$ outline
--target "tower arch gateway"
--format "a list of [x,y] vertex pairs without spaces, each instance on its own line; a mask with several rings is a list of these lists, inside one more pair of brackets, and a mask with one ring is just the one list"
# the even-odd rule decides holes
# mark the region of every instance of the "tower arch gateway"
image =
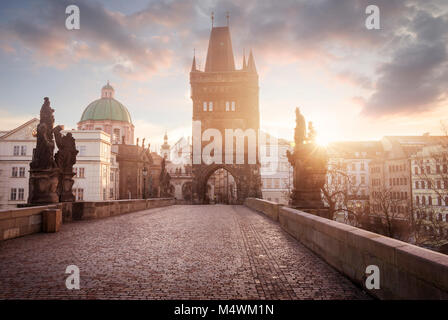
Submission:
[[[225,129],[233,130],[240,129],[244,132],[248,129],[254,130],[256,137],[256,161],[249,163],[248,158],[248,140],[244,146],[245,160],[243,164],[236,164],[236,148],[235,139],[233,143],[233,162],[222,164],[213,163],[208,165],[202,158],[200,162],[193,161],[192,170],[193,175],[192,188],[193,203],[202,204],[207,202],[207,181],[215,171],[222,168],[228,171],[234,178],[238,192],[236,203],[243,203],[247,197],[261,197],[260,163],[258,157],[259,103],[259,95],[258,76],[253,55],[250,51],[248,62],[243,56],[242,68],[236,70],[229,27],[212,27],[209,43],[205,67],[203,71],[199,70],[196,65],[196,60],[194,56],[190,74],[191,96],[193,107],[193,122],[200,121],[201,125],[201,137],[194,137],[196,133],[193,129],[193,150],[203,150],[211,141],[202,141],[204,130],[213,129],[220,131],[222,139],[222,155],[225,155],[226,138]],[[200,143],[200,149],[195,145]]]

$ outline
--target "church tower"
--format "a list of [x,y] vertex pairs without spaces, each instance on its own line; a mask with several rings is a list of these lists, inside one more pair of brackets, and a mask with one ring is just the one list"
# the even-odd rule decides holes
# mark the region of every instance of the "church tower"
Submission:
[[[190,74],[191,96],[193,107],[193,126],[200,121],[201,127],[201,137],[195,137],[195,129],[193,128],[193,150],[197,150],[195,144],[201,144],[201,151],[211,141],[202,141],[202,134],[208,129],[217,129],[222,135],[222,163],[205,164],[203,158],[199,164],[193,160],[193,203],[206,203],[211,202],[207,198],[207,182],[209,178],[215,171],[223,168],[235,178],[237,193],[237,200],[233,203],[243,203],[246,197],[261,197],[261,189],[260,168],[258,156],[259,106],[259,93],[258,76],[253,55],[250,51],[248,62],[244,56],[240,69],[236,69],[229,26],[219,27],[212,27],[204,70],[198,70],[196,63],[196,57],[194,57]],[[250,128],[255,133],[256,141],[244,137],[244,164],[236,164],[236,140],[233,141],[233,164],[229,164],[225,159],[225,129],[241,129],[243,132]],[[253,151],[251,147],[255,148],[255,162],[248,161],[248,152]]]

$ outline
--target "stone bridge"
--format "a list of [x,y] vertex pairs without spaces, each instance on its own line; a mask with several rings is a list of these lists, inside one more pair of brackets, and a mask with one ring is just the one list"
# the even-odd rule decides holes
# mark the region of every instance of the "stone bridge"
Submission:
[[[135,200],[137,205],[128,202],[92,204],[84,203],[87,219],[63,224],[58,233],[37,233],[0,242],[0,299],[352,299],[393,298],[447,298],[448,260],[446,256],[339,223],[257,199],[247,199],[246,206],[206,205],[175,205],[145,209],[151,201]],[[364,288],[365,266],[371,264],[378,265],[381,271],[381,290],[368,290]],[[65,272],[68,265],[76,265],[80,271],[80,290],[67,290],[65,283],[68,276]],[[2,213],[22,222],[24,211],[4,213],[0,211],[0,227],[10,220],[1,218]],[[37,221],[39,216],[29,216],[29,221]],[[135,212],[123,214],[132,208]]]
[[[68,298],[97,299],[369,299],[367,294],[280,228],[274,221],[244,206],[227,206],[223,205],[207,206],[177,205],[146,210],[97,220],[80,221],[62,225],[59,233],[38,233],[15,239],[0,242],[0,299],[11,298],[64,299]],[[67,265],[77,265],[80,270],[80,290],[68,290],[65,285]]]

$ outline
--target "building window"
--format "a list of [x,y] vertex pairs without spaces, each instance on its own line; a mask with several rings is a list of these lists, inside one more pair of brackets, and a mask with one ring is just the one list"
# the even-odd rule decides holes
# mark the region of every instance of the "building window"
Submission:
[[74,167],[73,170],[74,175],[75,173],[75,177],[78,177],[78,168]]
[[110,198],[113,199],[114,197],[114,189],[112,188],[110,188]]
[[17,189],[15,188],[11,188],[10,196],[10,200],[16,200],[17,198]]
[[111,170],[110,175],[110,181],[113,182],[114,180],[114,174]]
[[83,200],[83,196],[84,192],[83,188],[78,188],[77,191],[77,199],[78,201],[82,201]]
[[418,175],[418,167],[415,167],[414,170],[415,174]]
[[14,146],[13,150],[13,154],[14,156],[18,156],[19,155],[20,147],[21,146]]
[[79,174],[78,177],[81,178],[85,178],[85,168],[81,167],[83,168],[79,168],[78,173]]
[[106,197],[106,188],[103,188],[103,200],[104,200],[108,199]]
[[361,164],[361,166],[360,170],[363,171],[365,170],[365,165],[363,161]]
[[209,111],[213,111],[213,102],[209,102]]
[[19,170],[19,177],[25,177],[25,167],[20,167]]
[[116,128],[114,129],[113,130],[113,135],[114,143],[118,143],[116,144],[120,143],[120,129]]
[[231,110],[234,111],[235,111],[235,101],[232,101],[231,106]]
[[26,150],[27,152],[26,144],[25,146],[21,146],[20,156],[21,155],[22,156],[26,156]]
[[24,188],[18,188],[18,200],[24,200]]
[[203,104],[203,111],[207,111],[207,102],[204,101]]
[[16,167],[12,167],[12,177],[17,177],[18,175],[18,168]]
[[81,145],[78,150],[79,152],[79,156],[85,156],[86,154],[86,147],[85,145]]
[[226,111],[230,111],[230,102],[228,101],[226,101]]
[[419,189],[419,181],[415,181],[415,188],[418,189]]
[[428,198],[428,205],[431,206],[433,205],[432,201],[432,197],[430,195]]

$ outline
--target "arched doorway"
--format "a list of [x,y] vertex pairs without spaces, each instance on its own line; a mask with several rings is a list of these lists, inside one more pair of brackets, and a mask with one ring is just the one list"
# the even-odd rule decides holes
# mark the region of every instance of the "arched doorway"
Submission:
[[205,203],[216,204],[233,204],[237,203],[238,197],[238,193],[236,180],[234,176],[225,168],[221,167],[212,172],[205,183],[205,188],[206,192],[205,197]]

